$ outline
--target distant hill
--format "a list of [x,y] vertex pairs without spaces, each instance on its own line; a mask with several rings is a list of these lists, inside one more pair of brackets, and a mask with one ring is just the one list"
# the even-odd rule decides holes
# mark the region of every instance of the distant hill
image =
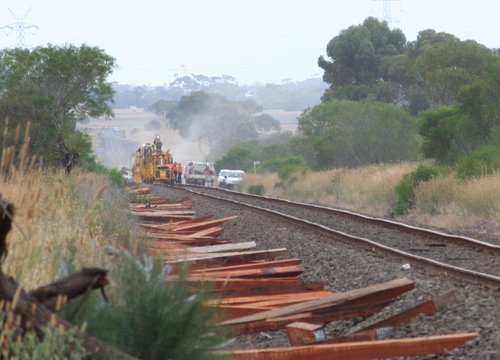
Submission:
[[170,84],[163,86],[145,86],[125,85],[116,83],[112,85],[116,92],[112,108],[128,108],[132,107],[147,108],[158,100],[168,100],[177,101],[183,96],[196,91],[203,91],[220,94],[231,100],[240,101],[245,99],[252,98],[266,110],[273,109],[291,111],[300,111],[318,104],[327,86],[320,78],[314,78],[295,82],[291,81],[278,84],[268,84],[238,85],[234,78],[229,76],[211,77],[200,75],[192,75],[178,78]]

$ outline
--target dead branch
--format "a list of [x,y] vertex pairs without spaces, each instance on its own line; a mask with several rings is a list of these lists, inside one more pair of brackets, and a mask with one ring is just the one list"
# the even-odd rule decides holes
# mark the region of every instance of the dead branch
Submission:
[[92,290],[97,289],[101,289],[103,292],[104,286],[109,283],[107,276],[108,270],[100,268],[83,268],[79,273],[75,273],[70,275],[51,284],[43,286],[30,292],[29,295],[39,303],[44,305],[48,309],[52,311],[56,311],[56,305],[58,301],[58,297],[64,297],[67,302],[79,296],[86,294]]

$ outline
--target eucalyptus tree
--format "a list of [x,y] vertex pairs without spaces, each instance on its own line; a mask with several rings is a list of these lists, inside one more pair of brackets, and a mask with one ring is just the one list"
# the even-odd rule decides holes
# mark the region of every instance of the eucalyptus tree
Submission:
[[5,49],[0,52],[0,118],[9,118],[11,123],[20,124],[31,122],[33,129],[31,133],[31,152],[42,157],[48,165],[61,165],[69,172],[78,161],[92,161],[89,139],[75,129],[77,122],[92,117],[102,116],[112,117],[111,104],[114,92],[107,79],[115,66],[115,59],[107,54],[101,49],[84,45],[78,47],[73,45],[59,46],[48,46],[31,49]]

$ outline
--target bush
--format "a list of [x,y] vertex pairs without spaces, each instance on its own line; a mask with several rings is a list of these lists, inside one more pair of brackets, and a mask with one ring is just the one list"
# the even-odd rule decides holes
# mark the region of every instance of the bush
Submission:
[[285,158],[278,170],[278,176],[281,181],[279,185],[283,187],[287,187],[293,183],[298,179],[298,174],[304,174],[308,168],[306,162],[304,158],[299,156],[290,156]]
[[256,195],[263,195],[265,191],[265,189],[264,185],[260,184],[253,184],[255,185],[250,185],[248,188],[248,193]]
[[438,174],[437,169],[427,166],[420,165],[416,170],[411,173],[406,175],[400,183],[396,186],[395,190],[397,198],[397,201],[393,211],[395,215],[403,215],[407,214],[409,210],[413,205],[415,201],[415,190],[420,182],[425,182],[430,180]]
[[207,298],[207,292],[203,291],[194,295],[189,291],[187,281],[187,272],[183,271],[173,280],[165,281],[169,269],[163,266],[162,260],[144,256],[136,259],[126,252],[122,252],[110,276],[115,285],[110,294],[110,302],[104,302],[94,294],[91,302],[78,309],[72,304],[68,304],[63,311],[67,319],[78,324],[88,321],[88,333],[125,352],[143,359],[183,359],[187,360],[210,359],[215,357],[210,351],[217,345],[222,344],[222,339],[211,326],[211,321],[215,320],[215,313],[202,305]]
[[459,179],[467,179],[480,177],[490,175],[500,170],[500,146],[490,145],[483,145],[469,155],[460,159],[457,171]]
[[0,340],[2,344],[1,354],[3,359],[32,359],[36,360],[55,359],[66,359],[77,360],[87,358],[84,350],[80,341],[75,339],[73,331],[65,331],[59,328],[55,328],[47,325],[41,328],[41,340],[34,331],[26,331],[21,339],[18,334],[7,319],[13,319],[15,315],[3,313],[0,316]]

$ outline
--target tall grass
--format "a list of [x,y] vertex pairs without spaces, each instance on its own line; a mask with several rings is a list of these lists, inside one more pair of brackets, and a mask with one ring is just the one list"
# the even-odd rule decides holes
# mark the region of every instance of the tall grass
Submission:
[[103,251],[105,245],[128,239],[131,228],[129,220],[124,210],[126,195],[124,190],[114,187],[104,175],[74,171],[68,176],[65,172],[49,171],[34,167],[32,160],[27,158],[26,144],[30,141],[26,134],[23,143],[17,148],[13,146],[5,147],[2,152],[2,162],[0,168],[0,195],[2,199],[15,205],[14,225],[8,239],[8,254],[2,268],[4,272],[12,276],[27,290],[53,281],[64,259],[68,254],[69,245],[77,247],[75,262],[80,266],[102,266],[106,261]]
[[[395,189],[405,175],[415,170],[422,163],[409,162],[405,163],[372,165],[360,168],[335,169],[318,172],[308,172],[298,181],[286,188],[276,187],[277,175],[248,174],[243,185],[245,189],[252,185],[263,184],[265,188],[264,195],[281,197],[297,201],[310,202],[330,206],[351,209],[376,216],[383,217],[388,216],[395,205],[396,199]],[[444,175],[438,176],[427,182],[419,184],[415,192],[415,203],[413,208],[403,219],[422,221],[435,226],[456,228],[482,222],[498,223],[500,216],[500,173],[465,181],[458,178],[455,172],[447,170]]]
[[[104,252],[105,246],[121,247],[133,243],[133,222],[127,214],[129,195],[125,190],[114,185],[107,176],[74,169],[69,175],[63,172],[38,169],[33,166],[35,162],[27,158],[26,145],[12,146],[4,147],[0,167],[0,192],[2,204],[9,202],[15,204],[14,225],[8,239],[8,255],[1,269],[15,278],[22,287],[29,290],[51,282],[58,277],[78,270],[83,266],[98,266],[110,269],[111,288],[109,292],[111,301],[106,304],[95,292],[82,303],[77,301],[67,304],[61,315],[88,325],[92,334],[125,351],[149,359],[177,358],[182,359],[213,359],[211,350],[224,340],[213,329],[213,320],[216,314],[202,306],[207,294],[191,295],[185,277],[173,282],[166,282],[162,259],[140,258],[128,251],[122,260],[109,258]],[[10,353],[3,353],[4,357],[21,354],[20,358],[65,358],[67,347],[75,342],[71,333],[62,333],[56,329],[44,330],[42,340],[29,332],[16,339],[9,337],[0,307],[0,329],[2,344],[7,345]],[[83,350],[71,353],[72,358],[83,358]],[[40,352],[52,355],[37,357]],[[24,143],[29,142],[29,137],[25,136]],[[52,350],[55,345],[58,352]]]
[[266,195],[282,197],[292,200],[349,208],[368,213],[377,214],[387,214],[395,200],[394,188],[406,173],[413,171],[419,165],[415,163],[401,163],[396,165],[389,164],[367,166],[367,167],[349,169],[345,168],[316,172],[308,172],[300,179],[285,189],[275,186],[277,177],[273,175],[248,175],[245,180],[245,187],[260,183],[265,185]]

